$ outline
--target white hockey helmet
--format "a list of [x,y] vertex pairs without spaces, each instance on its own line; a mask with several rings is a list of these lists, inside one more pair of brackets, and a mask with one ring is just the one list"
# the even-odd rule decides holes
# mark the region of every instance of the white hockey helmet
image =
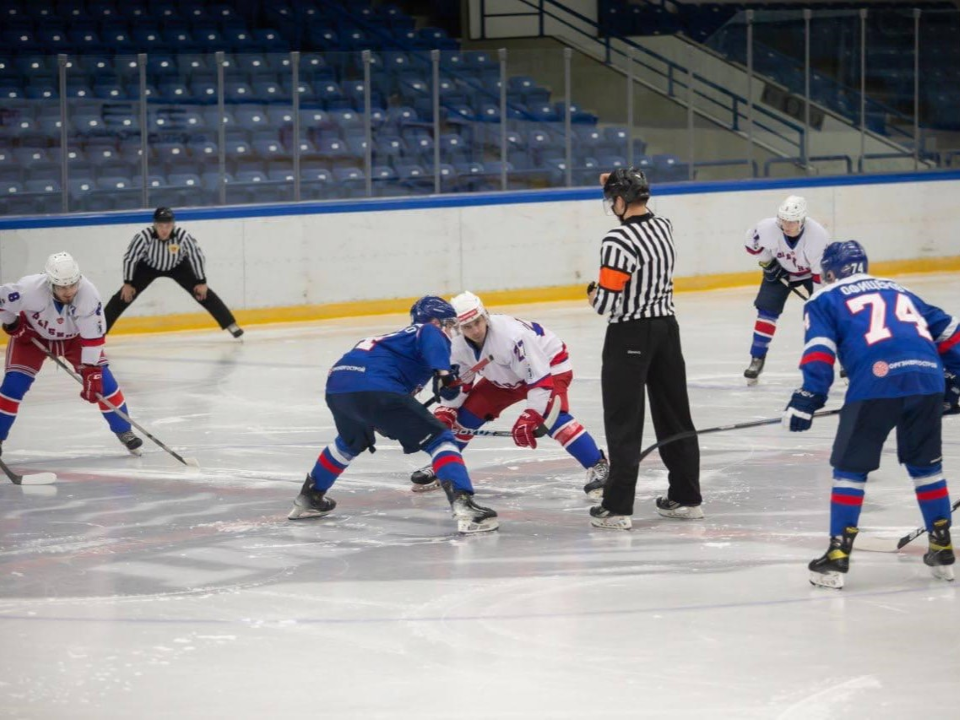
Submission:
[[65,252],[59,252],[49,256],[45,265],[44,271],[47,276],[50,285],[55,286],[66,287],[71,286],[79,282],[81,278],[81,272],[78,264],[71,255]]
[[807,204],[806,199],[800,196],[792,195],[785,199],[778,209],[777,216],[780,221],[803,223],[807,214]]
[[451,303],[457,313],[458,321],[462,324],[467,324],[472,322],[481,316],[488,317],[488,314],[480,298],[471,292],[465,291],[452,298]]

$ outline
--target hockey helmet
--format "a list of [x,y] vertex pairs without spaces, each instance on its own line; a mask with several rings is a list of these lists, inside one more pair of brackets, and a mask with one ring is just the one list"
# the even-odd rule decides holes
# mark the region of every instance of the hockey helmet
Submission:
[[634,167],[628,168],[618,168],[611,172],[604,183],[603,189],[604,199],[612,206],[616,197],[621,197],[627,205],[640,201],[647,201],[650,197],[650,184],[645,174],[640,170]]
[[823,253],[821,260],[821,269],[824,277],[832,276],[833,281],[856,274],[868,272],[868,259],[865,251],[861,244],[855,240],[833,242],[827,246]]
[[791,222],[799,222],[802,226],[807,214],[807,203],[804,197],[792,195],[785,199],[778,209],[777,216],[780,221]]
[[51,286],[66,287],[72,286],[79,282],[81,278],[81,273],[78,264],[71,255],[65,252],[59,252],[49,256],[45,264],[44,271]]
[[165,207],[158,207],[153,214],[153,221],[156,223],[171,223],[175,221],[175,216],[171,208]]
[[452,298],[451,303],[457,314],[458,321],[462,324],[468,324],[475,321],[480,317],[488,317],[488,314],[480,298],[471,292],[466,291]]
[[456,325],[456,312],[451,304],[437,296],[424,296],[417,300],[412,306],[410,310],[411,321],[415,324],[425,324],[435,319],[439,321],[442,326]]

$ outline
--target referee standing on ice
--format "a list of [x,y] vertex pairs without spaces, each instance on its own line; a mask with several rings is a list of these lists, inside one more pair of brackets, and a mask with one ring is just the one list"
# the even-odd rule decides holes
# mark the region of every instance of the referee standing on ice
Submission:
[[[601,175],[605,205],[620,219],[621,226],[609,231],[601,243],[599,280],[588,287],[589,304],[601,315],[610,315],[603,349],[601,378],[605,429],[609,450],[610,472],[601,504],[590,508],[591,524],[601,528],[630,529],[638,477],[645,409],[645,391],[649,391],[652,420],[658,441],[679,433],[694,430],[690,412],[684,361],[673,301],[673,280],[676,258],[671,221],[656,216],[646,208],[651,189],[644,173],[632,167]],[[655,501],[661,516],[684,519],[703,519],[699,479],[699,446],[696,437],[663,445],[659,453],[669,472],[669,492]]]
[[181,227],[174,227],[175,216],[171,208],[159,207],[153,215],[154,224],[136,234],[125,253],[123,263],[124,285],[109,301],[104,312],[108,332],[119,317],[156,278],[165,277],[173,279],[196,299],[213,317],[222,329],[227,329],[236,339],[243,334],[230,310],[213,290],[208,288],[205,271],[205,258],[196,240]]

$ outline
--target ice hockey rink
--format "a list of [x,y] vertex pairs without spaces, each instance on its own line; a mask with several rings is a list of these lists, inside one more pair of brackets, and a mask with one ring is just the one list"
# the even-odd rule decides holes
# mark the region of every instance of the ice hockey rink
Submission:
[[[802,435],[774,425],[701,437],[705,521],[666,520],[654,514],[653,499],[666,490],[666,471],[655,452],[642,463],[632,532],[592,529],[581,469],[549,438],[535,451],[516,448],[510,439],[478,438],[464,454],[481,502],[500,512],[501,530],[484,536],[458,537],[443,493],[411,493],[408,476],[427,456],[405,456],[391,440],[357,459],[330,493],[339,506],[327,519],[291,522],[285,516],[317,454],[335,435],[322,396],[327,369],[357,340],[405,326],[406,317],[392,315],[302,324],[250,327],[240,343],[217,331],[110,337],[108,352],[134,417],[165,443],[202,466],[188,470],[147,440],[142,459],[128,456],[93,407],[78,398],[79,386],[49,363],[29,392],[2,456],[21,474],[52,470],[59,478],[53,486],[0,486],[0,717],[33,718],[701,718],[807,720],[960,716],[960,601],[956,585],[932,579],[921,560],[925,537],[897,553],[855,552],[844,591],[814,589],[807,582],[806,563],[826,550],[830,480],[828,458],[837,418],[824,418]],[[803,319],[797,298],[789,301],[759,386],[747,388],[742,377],[751,339],[753,287],[677,295],[695,423],[701,428],[778,416],[798,382]],[[599,379],[604,320],[580,301],[503,308],[551,327],[566,341],[575,364],[572,412],[604,445]],[[860,535],[894,542],[922,522],[909,478],[897,464],[892,437],[867,490]],[[929,302],[960,313],[960,285],[954,275],[923,275],[900,278]],[[946,477],[956,480],[960,466],[960,416],[944,419]],[[517,411],[510,411],[497,425],[508,430]],[[840,406],[841,386],[826,407]],[[654,442],[648,417],[644,446]]]

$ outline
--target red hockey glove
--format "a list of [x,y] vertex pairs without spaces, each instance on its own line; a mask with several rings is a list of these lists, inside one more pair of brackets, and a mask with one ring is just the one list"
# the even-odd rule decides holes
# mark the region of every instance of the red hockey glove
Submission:
[[535,410],[526,409],[518,418],[512,430],[513,439],[517,446],[522,447],[529,447],[535,449],[537,445],[535,434],[537,427],[543,424],[544,420],[543,416]]
[[14,339],[24,339],[30,332],[30,326],[22,315],[16,318],[12,323],[2,325],[4,332]]
[[97,394],[103,395],[102,368],[96,365],[81,365],[81,374],[83,382],[83,389],[80,395],[83,399],[91,403],[98,403]]
[[442,423],[452,430],[457,426],[458,409],[446,406],[438,406],[433,412],[434,416]]

